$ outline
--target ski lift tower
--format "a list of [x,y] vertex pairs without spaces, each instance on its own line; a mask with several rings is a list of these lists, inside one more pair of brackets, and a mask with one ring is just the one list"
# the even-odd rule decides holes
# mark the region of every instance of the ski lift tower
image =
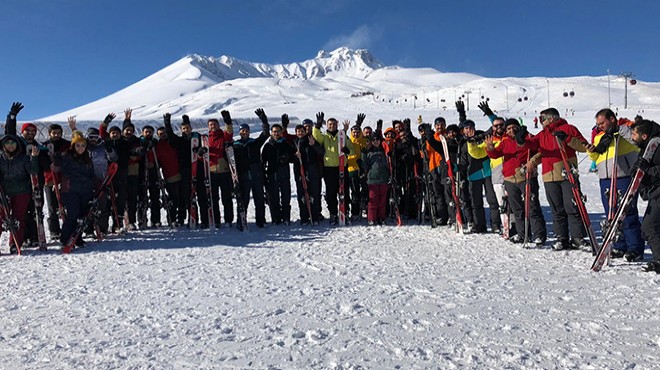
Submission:
[[633,81],[637,82],[633,79],[633,75],[634,76],[632,72],[623,72],[619,75],[624,78],[624,109],[627,109],[627,105],[628,101],[627,92],[628,80],[630,79],[631,80],[631,84],[633,84],[632,80]]

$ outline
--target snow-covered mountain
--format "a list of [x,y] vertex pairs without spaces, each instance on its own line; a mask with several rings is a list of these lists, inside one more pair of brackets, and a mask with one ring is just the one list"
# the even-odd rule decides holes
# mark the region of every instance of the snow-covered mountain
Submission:
[[[221,110],[228,109],[235,118],[254,118],[253,110],[262,106],[269,115],[278,116],[285,112],[294,118],[312,117],[316,111],[324,111],[340,119],[351,118],[358,112],[365,112],[369,117],[386,119],[423,116],[431,119],[439,114],[452,115],[454,100],[465,99],[473,110],[479,100],[489,99],[492,108],[510,116],[525,116],[551,105],[563,112],[594,111],[611,103],[613,108],[624,108],[624,79],[616,76],[549,78],[542,77],[524,78],[487,78],[467,73],[444,73],[431,68],[403,68],[396,66],[386,66],[365,49],[354,50],[344,47],[331,51],[319,51],[315,58],[298,63],[282,64],[253,63],[228,56],[207,57],[194,54],[185,57],[140,81],[106,97],[74,109],[43,118],[38,121],[65,121],[67,117],[75,115],[79,121],[97,121],[110,112],[120,112],[129,107],[133,108],[135,121],[159,120],[167,111],[176,117],[185,114],[201,119],[219,116]],[[660,84],[639,81],[635,86],[628,85],[628,105],[634,115],[635,111],[660,109]]]

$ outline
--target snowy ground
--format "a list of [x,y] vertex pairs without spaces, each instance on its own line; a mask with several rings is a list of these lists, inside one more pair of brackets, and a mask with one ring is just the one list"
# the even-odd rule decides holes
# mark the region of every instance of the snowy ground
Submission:
[[[641,271],[641,263],[630,264],[618,261],[600,273],[590,273],[591,254],[579,251],[553,252],[549,248],[524,250],[495,235],[458,235],[445,227],[433,229],[425,225],[367,227],[361,224],[345,228],[282,226],[255,229],[247,233],[225,228],[216,232],[149,230],[112,238],[63,256],[53,247],[47,254],[29,250],[23,257],[7,256],[6,233],[2,234],[0,328],[0,368],[85,369],[144,368],[190,369],[209,368],[480,368],[537,369],[541,368],[620,369],[654,369],[660,361],[660,277]],[[602,215],[596,175],[584,173],[583,184],[595,222]],[[297,203],[292,201],[294,220],[298,213]]]

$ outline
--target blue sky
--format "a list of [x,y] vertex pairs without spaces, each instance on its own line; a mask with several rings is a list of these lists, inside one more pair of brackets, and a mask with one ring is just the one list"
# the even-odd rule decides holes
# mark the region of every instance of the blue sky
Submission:
[[486,77],[605,75],[608,68],[614,73],[633,71],[639,80],[660,81],[660,20],[660,3],[649,1],[561,1],[446,1],[272,0],[268,1],[138,0],[3,0],[0,4],[0,110],[10,106],[12,101],[21,101],[27,106],[19,118],[25,120],[57,113],[96,100],[131,84],[191,53],[213,56],[228,55],[255,62],[282,63],[312,59],[320,49],[333,49],[340,46],[369,49],[376,58],[388,65],[396,64],[405,67],[432,67],[442,71],[475,73]]

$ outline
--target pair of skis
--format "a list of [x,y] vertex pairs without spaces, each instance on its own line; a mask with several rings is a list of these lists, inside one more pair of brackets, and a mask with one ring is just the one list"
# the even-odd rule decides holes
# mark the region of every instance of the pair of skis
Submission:
[[448,147],[446,139],[444,136],[440,136],[443,149],[444,159],[446,163],[448,176],[450,180],[451,188],[451,193],[454,205],[455,210],[456,232],[463,234],[464,232],[464,227],[461,212],[461,204],[460,199],[458,195],[458,191],[455,177],[453,171],[452,165],[450,159]]
[[[620,204],[608,226],[604,235],[602,244],[591,267],[591,271],[597,272],[601,270],[605,264],[609,264],[610,254],[612,249],[617,239],[618,230],[620,229],[627,214],[633,205],[633,201],[635,200],[638,193],[641,182],[644,176],[644,171],[637,169],[631,182],[630,185],[621,199]],[[647,161],[651,162],[660,143],[660,137],[654,137],[649,142],[642,156]]]
[[346,163],[346,156],[342,149],[345,147],[346,141],[346,134],[341,128],[338,132],[338,145],[339,179],[339,186],[338,195],[339,201],[338,224],[341,226],[346,226],[345,188],[345,178],[344,174]]
[[99,210],[99,199],[103,196],[105,196],[105,192],[110,188],[110,184],[118,169],[117,163],[111,163],[108,167],[107,174],[99,188],[96,191],[91,201],[88,209],[83,219],[78,220],[78,224],[73,233],[62,248],[62,253],[69,253],[74,249],[76,242],[84,230],[86,226],[98,216]]
[[565,175],[571,186],[574,201],[577,207],[584,227],[588,234],[589,240],[593,255],[595,256],[600,248],[599,248],[595,234],[592,227],[588,212],[584,203],[580,187],[574,175],[575,169],[569,164],[565,146],[562,140],[557,137],[555,137],[562,159]]
[[[436,216],[435,204],[432,193],[431,173],[430,173],[428,152],[426,138],[423,136],[421,144],[421,150],[423,158],[423,176],[424,190],[423,195],[424,207],[428,210],[428,214],[430,219],[431,227],[434,228],[438,227]],[[420,217],[420,221],[424,217],[422,212],[418,210]]]
[[238,222],[238,226],[239,230],[244,231],[248,231],[248,226],[246,210],[245,204],[243,202],[239,179],[237,171],[235,155],[233,146],[229,145],[230,146],[225,145],[225,151],[231,174],[233,183],[233,194],[236,200],[237,206]]
[[161,196],[161,202],[163,207],[164,205],[166,212],[166,216],[167,222],[169,227],[173,227],[174,219],[177,216],[171,214],[171,209],[172,203],[167,192],[165,180],[161,171],[160,165],[157,157],[156,148],[152,146],[152,152],[154,159],[155,168],[157,176],[157,183]]
[[308,188],[308,184],[306,176],[306,172],[304,166],[302,158],[301,145],[301,141],[302,139],[298,139],[296,144],[297,152],[301,155],[298,157],[299,161],[299,166],[300,170],[301,182],[303,188],[304,194],[304,199],[308,214],[310,222],[314,219],[312,215],[311,205],[309,193]]

